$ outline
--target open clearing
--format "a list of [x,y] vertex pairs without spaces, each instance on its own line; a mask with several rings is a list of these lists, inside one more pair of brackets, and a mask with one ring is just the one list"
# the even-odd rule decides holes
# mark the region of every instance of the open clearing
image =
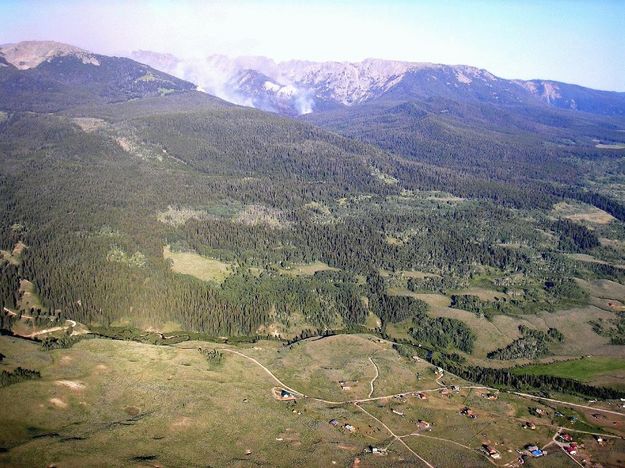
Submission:
[[45,309],[42,304],[34,284],[26,279],[22,279],[20,282],[19,292],[20,296],[19,307],[23,310],[27,311],[33,308],[42,310],[46,310]]
[[596,148],[605,149],[612,149],[616,150],[625,149],[625,143],[617,143],[607,144],[599,143],[595,145]]
[[186,207],[178,207],[168,206],[167,210],[158,213],[157,216],[158,221],[176,227],[182,226],[188,221],[192,219],[199,220],[203,219],[206,215],[204,211]]
[[[502,455],[499,465],[516,461],[516,450],[528,443],[548,444],[557,427],[551,416],[558,403],[542,403],[511,394],[501,394],[495,402],[482,397],[487,390],[447,375],[437,381],[430,364],[398,356],[389,343],[367,335],[341,335],[320,339],[310,339],[291,347],[268,341],[237,347],[200,342],[187,342],[171,347],[98,339],[83,340],[71,348],[42,352],[36,343],[5,336],[0,337],[0,352],[7,356],[0,366],[7,370],[20,366],[39,370],[43,378],[0,388],[0,397],[13,404],[3,406],[0,430],[0,464],[12,466],[37,466],[140,465],[146,463],[155,466],[247,466],[258,465],[285,466],[448,466],[457,463],[473,466],[490,466],[490,462],[480,450],[483,443],[492,443]],[[605,463],[612,455],[613,444],[605,449],[588,440],[594,462]],[[224,358],[217,367],[208,363],[197,348],[221,348]],[[296,400],[278,401],[272,393],[276,386],[295,392]],[[446,396],[440,393],[440,385],[459,384],[459,390]],[[470,406],[478,416],[474,421],[458,413],[463,406]],[[542,407],[547,414],[541,418],[529,416],[529,407]],[[534,432],[520,428],[526,419],[533,419],[538,427]],[[621,430],[625,417],[611,415],[619,420],[606,431]],[[369,446],[387,449],[384,456],[366,452]],[[553,458],[547,457],[536,466],[552,466]],[[409,392],[425,391],[428,399],[420,399]],[[560,409],[574,415],[575,409]]]
[[17,242],[12,251],[0,250],[0,260],[4,260],[16,266],[21,265],[21,257],[23,252],[26,247],[26,245],[20,241],[21,242]]
[[559,362],[555,363],[523,367],[518,369],[515,373],[539,375],[549,375],[572,378],[583,381],[591,381],[594,377],[606,374],[613,376],[618,373],[625,376],[625,359],[620,359],[608,357],[587,357],[585,358]]
[[174,272],[193,276],[201,280],[206,281],[222,282],[232,272],[232,265],[213,258],[205,257],[193,252],[172,252],[168,245],[163,248],[163,256],[167,259],[171,259],[173,263],[172,268]]
[[[478,317],[475,313],[449,307],[451,301],[449,296],[435,293],[414,293],[405,288],[389,288],[389,294],[407,296],[422,300],[430,306],[429,315],[433,317],[444,317],[458,319],[464,322],[476,335],[475,348],[469,359],[477,364],[496,367],[528,364],[528,360],[495,361],[486,359],[487,353],[505,346],[520,337],[519,326],[521,325],[545,331],[552,326],[564,334],[565,341],[552,347],[554,355],[549,358],[569,359],[583,355],[625,357],[625,346],[610,345],[608,338],[594,333],[590,321],[600,318],[607,320],[614,319],[620,303],[625,301],[625,286],[608,280],[597,280],[589,282],[580,280],[579,284],[592,296],[591,305],[561,310],[520,316],[496,315],[490,320]],[[412,324],[408,321],[397,324],[390,324],[387,328],[388,335],[401,339],[408,339],[408,330]],[[474,294],[486,301],[503,294],[496,291],[482,288],[471,288],[457,292],[461,294]]]
[[552,212],[553,215],[557,217],[563,217],[575,221],[585,221],[592,224],[607,224],[613,221],[615,218],[606,212],[593,206],[580,203],[574,203],[561,202],[554,205]]
[[84,132],[88,133],[92,133],[98,130],[107,126],[107,122],[103,120],[98,118],[84,117],[76,117],[71,119],[73,123],[79,126]]
[[280,268],[279,270],[280,274],[290,276],[313,276],[316,272],[325,271],[339,271],[339,269],[328,266],[325,262],[317,261],[305,264],[293,264],[285,268]]

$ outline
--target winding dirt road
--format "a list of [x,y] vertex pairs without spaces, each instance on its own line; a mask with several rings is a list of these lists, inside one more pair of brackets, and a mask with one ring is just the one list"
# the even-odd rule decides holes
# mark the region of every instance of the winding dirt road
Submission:
[[594,411],[606,413],[625,417],[625,413],[584,405],[543,397],[533,395],[519,392],[510,392],[513,394],[527,398],[538,400],[548,401],[558,403],[564,405],[589,409]]
[[419,455],[413,450],[403,441],[401,437],[395,434],[389,427],[376,417],[374,416],[363,408],[356,402],[354,405],[385,428],[391,435],[393,438],[399,442],[420,461],[430,468],[434,468],[435,467]]
[[374,383],[377,379],[379,376],[379,370],[377,364],[373,361],[372,357],[368,357],[369,361],[371,362],[375,369],[375,376],[370,382],[370,391],[368,397],[369,398],[371,398],[373,394],[374,390]]
[[[372,397],[375,381],[379,376],[379,369],[370,356],[369,359],[376,369],[376,374],[369,384],[371,388],[368,398],[340,401],[332,401],[308,395],[288,386],[283,382],[270,370],[256,359],[241,352],[227,348],[216,348],[222,351],[237,355],[252,362],[261,368],[280,386],[297,396],[331,405],[341,405],[352,404],[368,416],[377,422],[392,436],[393,440],[402,444],[408,451],[429,468],[434,468],[434,466],[409,447],[402,439],[411,436],[425,437],[454,444],[475,452],[476,450],[452,440],[439,438],[413,433],[401,436],[396,434],[384,423],[361,406],[362,403],[402,396],[413,396],[419,393],[438,392],[441,387],[432,389],[412,390],[397,394]],[[509,392],[513,394],[525,398],[548,401],[564,405],[574,406],[617,415],[625,417],[623,413],[547,398],[519,392]],[[462,386],[463,389],[474,389],[495,390],[494,388],[485,386]],[[577,460],[560,447],[572,461],[581,466]],[[492,464],[496,466],[507,466],[510,464],[502,465],[498,464],[488,457],[484,457]],[[555,436],[547,446],[557,443]],[[438,381],[442,376],[438,377],[437,384],[442,385]],[[196,349],[182,347],[179,349]],[[616,436],[605,434],[605,436],[612,437]],[[558,432],[563,429],[558,427]]]

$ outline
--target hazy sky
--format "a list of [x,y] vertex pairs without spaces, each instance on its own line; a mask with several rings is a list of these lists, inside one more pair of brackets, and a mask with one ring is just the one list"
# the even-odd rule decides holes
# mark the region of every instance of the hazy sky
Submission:
[[479,66],[505,78],[546,78],[575,83],[602,89],[625,91],[625,0],[597,0],[365,1],[245,1],[160,1],[0,0],[0,43],[32,39],[47,39],[70,43],[96,52],[121,55],[137,48],[170,53],[181,56],[197,56],[219,53],[231,55],[266,55],[280,60],[294,58],[317,60],[359,60],[370,57]]

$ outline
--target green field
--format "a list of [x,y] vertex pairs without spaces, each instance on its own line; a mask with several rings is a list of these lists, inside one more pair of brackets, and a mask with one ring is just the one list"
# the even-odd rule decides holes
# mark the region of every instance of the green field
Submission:
[[178,273],[189,275],[204,281],[222,282],[232,271],[232,265],[213,258],[205,257],[193,252],[172,252],[169,246],[165,246],[163,250],[163,257],[172,261],[172,270]]
[[625,359],[621,359],[614,357],[600,357],[586,357],[574,360],[557,362],[549,364],[542,364],[516,368],[513,372],[517,374],[542,375],[548,375],[571,378],[583,381],[591,381],[596,377],[606,374],[616,376],[617,373],[622,375],[625,374]]
[[326,263],[319,261],[303,264],[294,264],[284,268],[279,269],[280,274],[288,276],[292,276],[296,277],[301,276],[313,276],[316,272],[325,271],[340,271],[336,268],[330,267]]

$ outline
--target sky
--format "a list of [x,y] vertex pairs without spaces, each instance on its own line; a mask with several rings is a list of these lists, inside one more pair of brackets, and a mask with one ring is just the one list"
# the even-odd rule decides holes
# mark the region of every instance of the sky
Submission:
[[279,60],[291,59],[357,61],[367,58],[378,58],[451,64],[464,64],[485,68],[500,77],[526,79],[542,78],[574,83],[599,89],[625,91],[625,0],[434,0],[428,1],[352,0],[317,1],[239,0],[222,1],[176,0],[164,1],[120,0],[0,0],[0,44],[28,40],[53,40],[69,43],[98,53],[120,55],[139,49],[171,53],[182,58],[198,57],[218,53],[229,55],[263,55]]

